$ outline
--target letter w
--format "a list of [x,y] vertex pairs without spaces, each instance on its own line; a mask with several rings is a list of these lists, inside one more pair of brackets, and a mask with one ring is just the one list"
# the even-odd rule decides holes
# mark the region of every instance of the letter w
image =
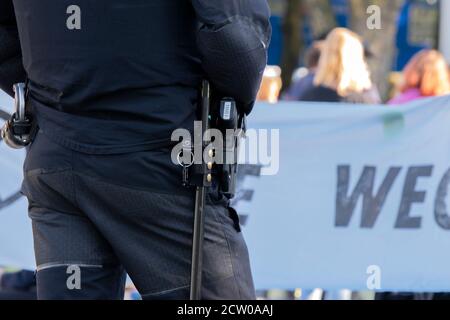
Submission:
[[373,228],[374,225],[381,210],[388,194],[396,178],[401,170],[400,166],[390,168],[385,178],[375,196],[373,196],[374,183],[376,171],[376,167],[364,167],[362,174],[355,188],[350,196],[348,197],[350,181],[350,166],[338,166],[337,173],[337,188],[336,201],[335,226],[340,227],[348,227],[359,199],[361,195],[363,199],[361,226],[363,228]]

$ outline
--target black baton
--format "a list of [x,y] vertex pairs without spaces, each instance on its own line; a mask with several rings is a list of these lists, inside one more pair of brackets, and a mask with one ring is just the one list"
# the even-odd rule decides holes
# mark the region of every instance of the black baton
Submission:
[[201,300],[202,277],[203,257],[204,226],[205,220],[205,200],[207,189],[211,184],[212,177],[210,169],[203,159],[203,153],[207,146],[207,139],[204,139],[206,133],[210,126],[210,86],[209,82],[205,80],[202,84],[201,98],[202,110],[201,108],[202,118],[202,124],[201,137],[195,137],[195,143],[201,143],[202,157],[202,180],[196,187],[195,203],[193,232],[192,253],[190,300]]

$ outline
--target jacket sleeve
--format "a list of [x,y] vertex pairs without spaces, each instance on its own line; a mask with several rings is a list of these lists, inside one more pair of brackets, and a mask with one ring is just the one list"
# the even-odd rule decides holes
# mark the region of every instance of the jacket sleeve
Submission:
[[262,78],[263,73],[267,63],[267,51],[271,37],[270,10],[266,0],[191,0],[200,25],[197,35],[197,43],[202,59],[202,66],[206,75],[213,85],[221,94],[233,97],[239,103],[242,112],[249,114],[253,106]]
[[12,96],[13,92],[12,88],[14,83],[24,82],[26,77],[25,71],[22,62],[21,50],[14,10],[12,0],[0,0],[0,88],[10,95]]

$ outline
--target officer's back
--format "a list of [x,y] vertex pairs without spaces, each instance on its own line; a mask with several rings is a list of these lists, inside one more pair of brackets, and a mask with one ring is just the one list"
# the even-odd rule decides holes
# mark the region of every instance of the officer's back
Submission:
[[[250,21],[252,27],[259,32],[259,52],[254,58],[262,67],[265,63],[265,49],[270,31],[267,19],[268,13],[265,1],[250,1],[242,6],[241,1],[169,0],[80,0],[76,1],[34,0],[13,0],[22,47],[23,61],[29,80],[30,100],[42,130],[60,144],[82,152],[95,153],[118,153],[142,150],[168,144],[172,130],[179,128],[191,128],[195,115],[197,91],[204,73],[196,35],[200,21],[215,32],[238,16],[242,16],[242,21]],[[240,32],[238,27],[228,35],[228,41],[238,43],[243,39],[233,39],[233,33]],[[238,52],[243,58],[243,63],[248,64],[248,52]],[[217,61],[225,68],[233,68],[225,61]],[[223,85],[230,88],[234,84],[225,79]],[[233,82],[239,83],[243,79],[237,74]],[[209,47],[207,40],[199,45]],[[257,83],[258,78],[250,80]]]
[[[24,65],[30,80],[30,94],[43,129],[63,143],[71,147],[94,152],[116,152],[145,147],[166,142],[170,132],[178,127],[188,126],[193,121],[197,85],[202,76],[199,55],[196,49],[195,31],[196,27],[195,15],[189,1],[175,0],[132,1],[126,0],[79,0],[76,6],[69,6],[74,2],[47,0],[16,0],[14,3],[21,37]],[[111,132],[121,132],[115,137],[111,138]],[[94,150],[88,146],[97,145]]]

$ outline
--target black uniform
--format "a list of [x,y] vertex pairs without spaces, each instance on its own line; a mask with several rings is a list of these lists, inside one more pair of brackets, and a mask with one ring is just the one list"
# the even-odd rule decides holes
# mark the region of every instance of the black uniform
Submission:
[[[23,193],[29,198],[29,214],[32,219],[37,265],[38,297],[44,299],[57,298],[122,298],[125,269],[144,298],[188,298],[194,199],[192,190],[181,187],[181,169],[170,161],[170,138],[173,130],[180,128],[191,129],[196,116],[198,87],[205,76],[222,95],[235,97],[242,112],[250,112],[264,70],[270,33],[269,12],[266,0],[31,0],[0,0],[0,87],[11,94],[12,83],[28,79],[28,104],[37,119],[40,130],[29,150],[24,166]],[[236,213],[218,192],[213,191],[207,198],[205,234],[203,299],[222,298],[253,299],[254,292],[246,246],[238,227]],[[74,265],[81,269],[81,289],[69,290],[67,268]],[[76,28],[70,28],[67,22],[75,17],[79,23]]]

